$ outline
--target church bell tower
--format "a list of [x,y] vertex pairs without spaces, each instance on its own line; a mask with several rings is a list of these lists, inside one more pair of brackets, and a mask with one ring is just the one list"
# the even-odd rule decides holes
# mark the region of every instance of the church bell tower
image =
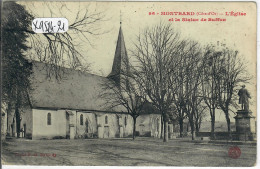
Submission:
[[124,38],[122,30],[122,23],[120,20],[120,27],[117,42],[114,58],[112,70],[110,74],[109,73],[108,78],[114,80],[117,86],[120,86],[121,80],[121,76],[124,75],[129,72],[129,62],[127,53],[125,45]]

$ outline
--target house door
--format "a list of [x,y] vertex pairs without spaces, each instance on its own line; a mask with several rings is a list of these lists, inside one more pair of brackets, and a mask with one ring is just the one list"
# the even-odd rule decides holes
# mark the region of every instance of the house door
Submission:
[[104,138],[109,138],[109,128],[110,127],[106,126],[104,128]]

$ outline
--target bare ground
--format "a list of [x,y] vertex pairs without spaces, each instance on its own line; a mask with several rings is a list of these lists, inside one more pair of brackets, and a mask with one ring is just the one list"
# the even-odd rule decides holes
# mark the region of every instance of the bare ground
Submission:
[[2,146],[2,164],[7,165],[58,165],[81,166],[242,166],[254,166],[256,161],[256,145],[244,144],[238,146],[241,151],[240,157],[236,159],[229,157],[228,152],[232,144],[222,143],[211,143],[200,141],[193,141],[185,139],[178,139],[170,140],[166,143],[163,143],[162,140],[153,138],[138,138],[134,141],[128,138],[122,139],[101,139],[55,140],[37,140],[15,139],[7,140]]

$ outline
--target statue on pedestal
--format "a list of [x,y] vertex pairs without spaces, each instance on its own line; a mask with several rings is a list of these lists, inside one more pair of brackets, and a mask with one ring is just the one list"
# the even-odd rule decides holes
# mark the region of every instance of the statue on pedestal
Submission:
[[248,91],[247,90],[246,88],[245,90],[245,85],[242,85],[242,88],[240,89],[238,93],[239,97],[239,104],[241,104],[241,109],[245,111],[249,112],[249,103],[248,98],[252,98],[251,97]]
[[256,133],[255,118],[252,114],[249,109],[249,98],[251,98],[251,97],[248,91],[245,87],[245,85],[242,85],[242,88],[240,89],[238,93],[239,97],[239,104],[241,104],[241,109],[243,110],[238,110],[237,113],[236,117],[235,115],[236,130],[235,139],[240,140],[250,140],[252,141],[256,139]]

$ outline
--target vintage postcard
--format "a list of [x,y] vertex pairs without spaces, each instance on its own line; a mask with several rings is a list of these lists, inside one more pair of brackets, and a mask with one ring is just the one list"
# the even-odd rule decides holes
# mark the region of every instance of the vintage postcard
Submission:
[[224,167],[251,167],[256,165],[257,139],[256,131],[257,117],[256,69],[257,59],[257,4],[252,2],[138,2],[56,1],[2,1],[1,6],[1,71],[1,143],[1,162],[4,168],[27,165],[38,166],[137,166]]

